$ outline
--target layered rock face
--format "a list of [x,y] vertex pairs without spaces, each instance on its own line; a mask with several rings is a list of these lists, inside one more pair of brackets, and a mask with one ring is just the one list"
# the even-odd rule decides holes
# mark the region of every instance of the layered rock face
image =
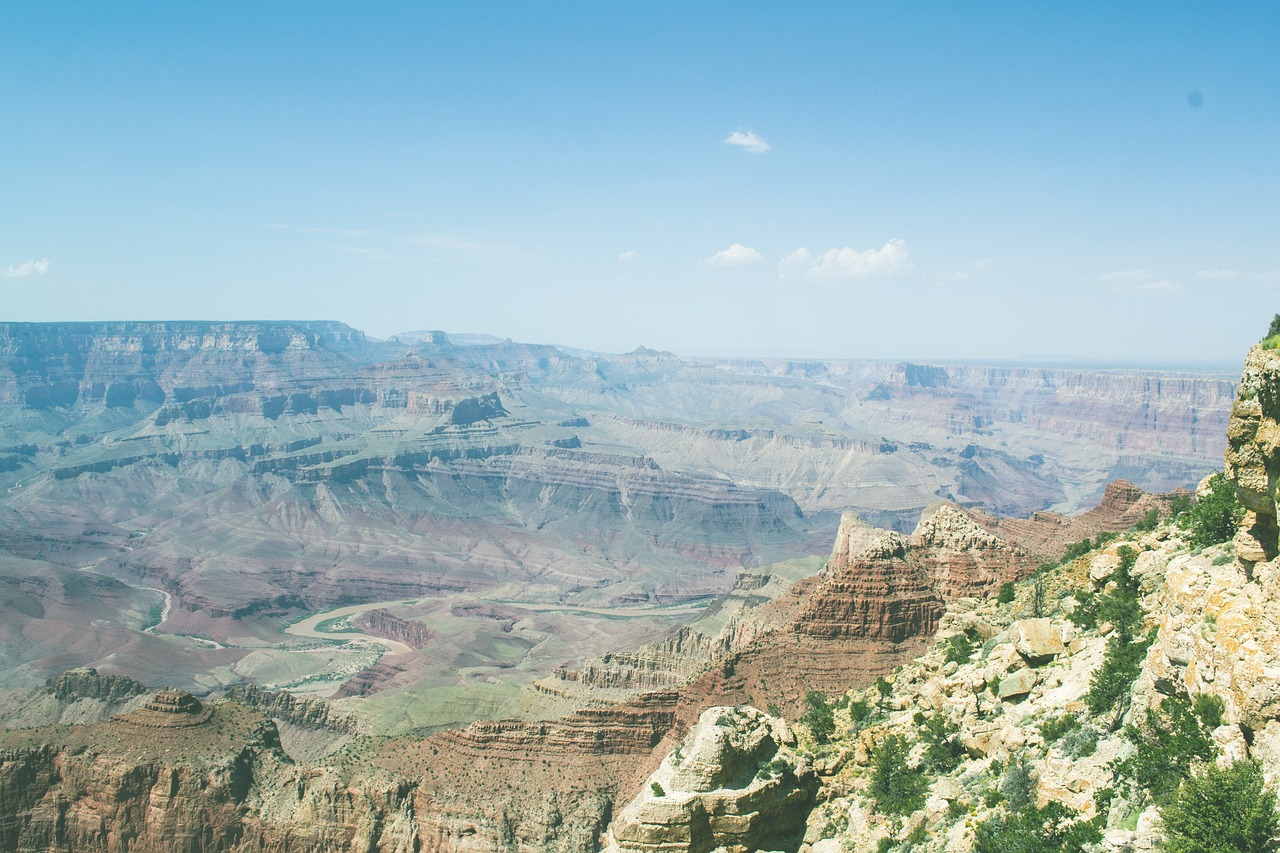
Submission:
[[1274,559],[1280,551],[1277,545],[1277,483],[1280,479],[1280,352],[1254,345],[1247,356],[1237,398],[1232,408],[1228,430],[1228,448],[1225,455],[1227,477],[1234,482],[1238,498],[1247,510],[1245,521],[1236,539],[1237,550],[1241,558],[1250,562],[1259,562]]
[[796,632],[819,637],[861,637],[894,641],[933,634],[948,602],[964,597],[985,596],[1001,583],[1026,575],[1031,569],[1029,555],[984,529],[954,506],[940,505],[921,520],[911,537],[871,529],[852,514],[845,514],[825,578],[794,625]]
[[707,853],[718,848],[730,853],[749,853],[757,850],[794,848],[803,834],[805,813],[818,784],[815,775],[791,748],[796,742],[783,721],[748,707],[714,707],[705,711],[689,734],[646,781],[640,793],[615,819],[605,846],[605,851],[670,851],[674,853]]
[[353,620],[353,624],[369,635],[399,642],[415,649],[425,647],[430,641],[432,633],[422,622],[403,619],[395,616],[385,609],[380,608],[361,613]]

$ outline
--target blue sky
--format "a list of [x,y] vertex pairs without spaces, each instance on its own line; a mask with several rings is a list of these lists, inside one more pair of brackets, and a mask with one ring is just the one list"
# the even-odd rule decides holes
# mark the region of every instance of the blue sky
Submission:
[[792,4],[66,3],[8,2],[0,10],[0,319],[337,318],[376,335],[439,327],[621,352],[643,344],[684,354],[1013,359],[1039,354],[1141,363],[1237,363],[1280,306],[1280,4],[1103,3],[1043,4],[828,3]]

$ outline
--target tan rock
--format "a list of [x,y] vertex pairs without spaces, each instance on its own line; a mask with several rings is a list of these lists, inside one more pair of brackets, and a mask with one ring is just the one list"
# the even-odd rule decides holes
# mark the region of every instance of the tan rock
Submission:
[[1015,650],[1030,664],[1034,666],[1041,665],[1060,655],[1065,654],[1067,650],[1063,642],[1061,629],[1054,625],[1050,618],[1034,618],[1018,621],[1013,625],[1014,644]]
[[1002,679],[999,685],[998,694],[1002,700],[1016,698],[1028,694],[1036,684],[1037,678],[1033,669],[1023,669],[1015,672]]
[[1095,588],[1102,588],[1120,566],[1120,558],[1114,554],[1105,553],[1097,555],[1091,560],[1089,574]]
[[[608,833],[606,851],[702,851],[722,847],[729,853],[771,849],[796,843],[803,834],[805,814],[817,784],[816,776],[805,768],[797,755],[785,745],[788,733],[776,718],[750,707],[717,707],[706,710],[680,746],[680,758],[670,754],[644,784],[636,798],[619,813]],[[782,765],[775,772],[772,762]]]

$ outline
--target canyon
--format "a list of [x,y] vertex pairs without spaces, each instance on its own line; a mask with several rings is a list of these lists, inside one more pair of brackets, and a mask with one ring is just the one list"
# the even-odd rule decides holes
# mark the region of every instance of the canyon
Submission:
[[[676,747],[721,750],[707,707],[756,707],[794,719],[813,689],[835,694],[890,674],[925,651],[949,612],[1025,579],[1071,543],[1167,514],[1176,492],[1220,465],[1236,383],[1222,375],[1147,371],[865,362],[685,359],[647,349],[616,356],[429,331],[378,342],[338,323],[188,323],[0,324],[0,721],[9,730],[0,753],[0,791],[22,793],[0,817],[0,842],[15,849],[246,850],[585,850],[642,843],[643,832],[610,836],[610,824],[658,768]],[[727,713],[753,761],[793,748],[791,734],[758,716]],[[752,794],[793,808],[810,798],[761,777]],[[719,786],[679,788],[690,814],[724,798]],[[811,771],[790,758],[778,778],[812,780]],[[129,733],[159,731],[145,746]]]

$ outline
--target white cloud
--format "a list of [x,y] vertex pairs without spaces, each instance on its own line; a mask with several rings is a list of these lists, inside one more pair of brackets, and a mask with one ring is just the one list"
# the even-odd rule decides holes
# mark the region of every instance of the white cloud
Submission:
[[771,146],[761,137],[752,130],[744,131],[734,131],[724,140],[725,144],[738,146],[752,154],[761,154],[769,150]]
[[848,247],[830,249],[817,257],[806,248],[800,248],[782,260],[779,266],[783,278],[799,277],[822,281],[880,278],[902,275],[912,270],[914,266],[905,243],[902,239],[891,239],[879,249],[874,248],[859,250]]
[[1136,292],[1159,293],[1178,293],[1186,291],[1186,287],[1180,282],[1166,278],[1160,278],[1146,269],[1108,272],[1100,275],[1097,280],[1102,283],[1111,284],[1122,290]]
[[639,253],[632,250],[626,250],[619,254],[618,260],[627,263],[632,263],[638,260],[640,256]]
[[1280,277],[1280,271],[1273,270],[1269,272],[1249,272],[1237,270],[1215,268],[1198,271],[1195,275],[1196,279],[1212,281],[1274,281]]
[[1216,269],[1217,268],[1199,271],[1195,274],[1196,278],[1206,280],[1236,280],[1244,277],[1244,273],[1238,270]]
[[41,276],[47,273],[50,267],[50,262],[45,258],[37,260],[29,260],[19,263],[9,265],[1,274],[6,278],[23,278],[31,276]]
[[739,266],[757,263],[762,260],[762,254],[755,249],[739,243],[735,243],[727,248],[716,253],[706,260],[705,264],[709,266]]
[[974,276],[972,274],[965,272],[958,271],[945,273],[940,277],[944,280],[959,281],[971,280]]

